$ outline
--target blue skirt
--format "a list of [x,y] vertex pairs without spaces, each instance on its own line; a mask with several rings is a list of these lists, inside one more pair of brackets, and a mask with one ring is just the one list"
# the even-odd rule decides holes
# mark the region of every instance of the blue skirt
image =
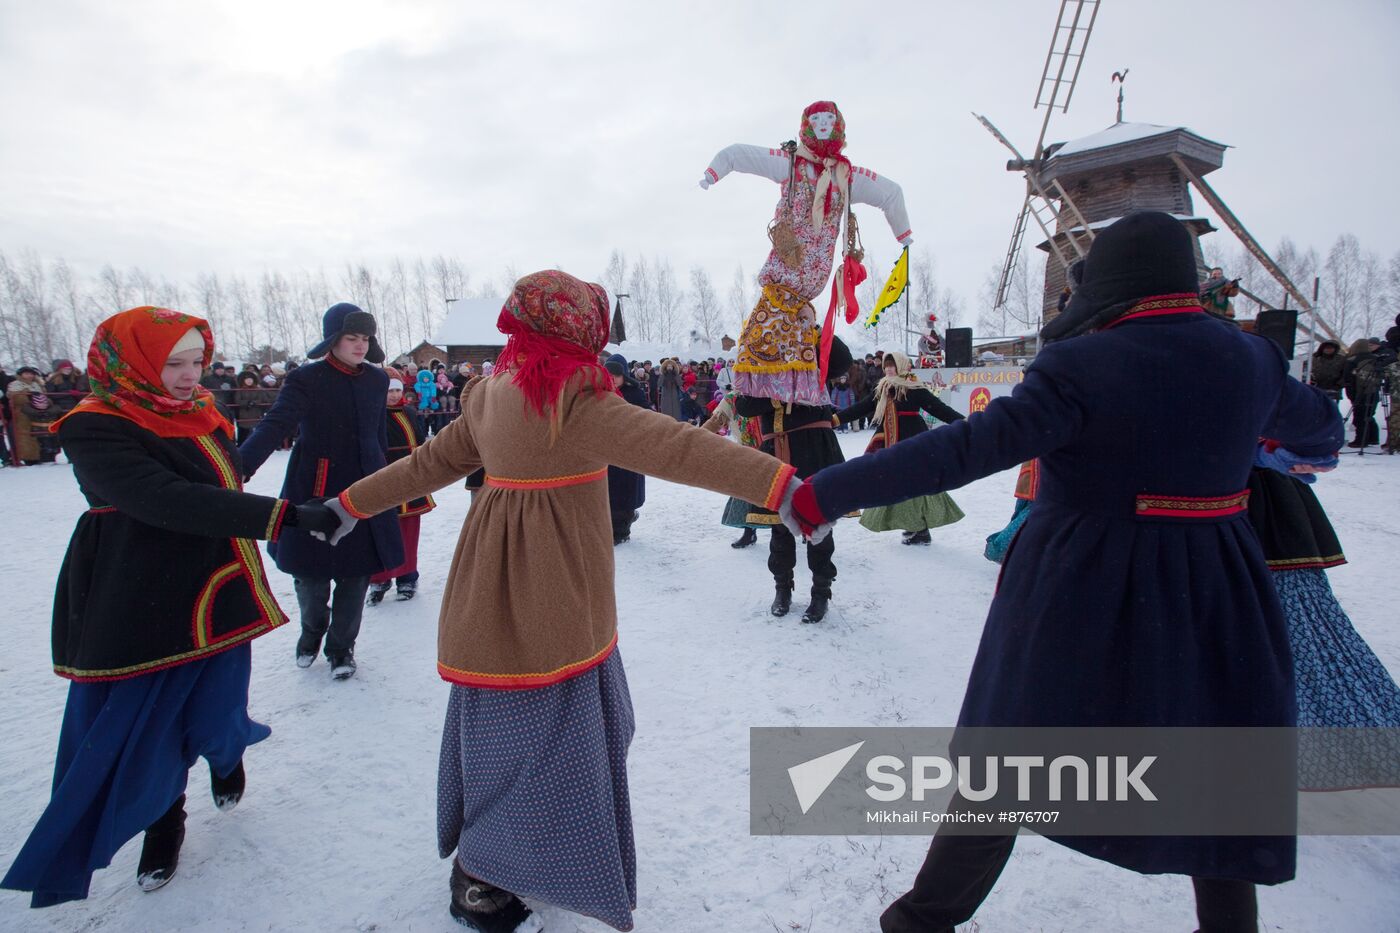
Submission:
[[987,536],[983,557],[1000,565],[1003,561],[1012,541],[1029,516],[1032,501],[1018,498],[1015,505],[1012,518],[1006,527],[997,533]]
[[1304,732],[1300,737],[1299,782],[1302,789],[1323,790],[1396,785],[1400,774],[1400,749],[1393,730],[1400,729],[1400,687],[1354,627],[1332,592],[1324,569],[1274,571],[1273,577],[1286,616],[1296,675],[1298,727],[1308,727],[1376,730],[1352,735]]
[[441,747],[438,788],[438,844],[442,858],[455,853],[466,873],[517,895],[542,901],[600,920],[619,930],[632,930],[636,895],[635,855],[625,759],[636,726],[621,657],[616,650],[600,665],[560,683],[535,689],[507,690],[452,686]]
[[248,718],[247,704],[252,648],[247,642],[214,656],[130,679],[107,682],[71,684],[61,730],[51,800],[0,886],[33,892],[31,907],[44,907],[87,897],[93,871],[107,867],[116,851],[162,816],[185,791],[189,769],[201,755],[220,776],[232,773],[247,747],[269,736],[271,729]]

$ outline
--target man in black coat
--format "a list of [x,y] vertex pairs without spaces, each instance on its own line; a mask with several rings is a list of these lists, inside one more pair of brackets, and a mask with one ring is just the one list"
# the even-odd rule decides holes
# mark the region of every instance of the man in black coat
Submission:
[[1352,402],[1353,440],[1346,445],[1350,448],[1361,448],[1380,443],[1380,433],[1375,414],[1381,395],[1384,371],[1388,365],[1396,360],[1396,353],[1376,337],[1354,341],[1342,372],[1342,382],[1348,398]]
[[[760,449],[775,456],[796,468],[798,477],[806,479],[825,467],[845,461],[834,431],[831,406],[785,404],[769,398],[741,395],[735,398],[735,413],[741,417],[757,417],[761,420],[763,441]],[[772,528],[768,566],[775,580],[775,596],[770,612],[779,617],[789,614],[795,581],[797,540],[775,515],[755,506],[750,512],[750,522],[771,518]],[[837,571],[834,561],[834,535],[827,535],[821,542],[805,544],[808,567],[812,575],[811,599],[802,619],[806,624],[823,621],[828,610]],[[851,366],[852,358],[843,341],[833,337],[827,372],[844,372]]]
[[[287,437],[297,433],[281,496],[294,504],[332,496],[387,464],[387,435],[383,412],[390,378],[377,366],[385,357],[375,337],[376,319],[352,304],[339,303],[324,312],[323,341],[307,353],[308,357],[326,359],[289,371],[277,399],[239,450],[249,477]],[[391,510],[359,523],[336,547],[293,529],[268,548],[279,569],[294,576],[303,630],[295,652],[298,667],[309,668],[323,645],[335,679],[347,679],[355,674],[354,648],[371,575],[403,563],[403,545],[397,515]]]
[[1325,340],[1319,345],[1312,358],[1310,372],[1310,383],[1318,388],[1335,400],[1340,400],[1343,386],[1343,374],[1346,362],[1340,343],[1333,340]]
[[218,403],[226,408],[230,408],[234,406],[235,375],[231,367],[227,367],[221,362],[215,362],[211,367],[209,373],[200,380],[200,384],[211,392]]

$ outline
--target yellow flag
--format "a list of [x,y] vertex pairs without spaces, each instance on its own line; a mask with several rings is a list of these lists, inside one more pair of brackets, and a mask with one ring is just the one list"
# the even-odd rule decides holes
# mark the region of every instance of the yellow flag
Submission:
[[876,326],[884,310],[899,301],[908,285],[908,250],[906,246],[895,264],[865,324],[867,328]]

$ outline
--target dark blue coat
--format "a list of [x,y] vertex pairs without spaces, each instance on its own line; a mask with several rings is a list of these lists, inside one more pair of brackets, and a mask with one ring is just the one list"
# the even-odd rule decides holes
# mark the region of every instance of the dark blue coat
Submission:
[[[389,377],[381,370],[364,364],[353,373],[329,359],[302,366],[288,374],[277,399],[239,451],[249,477],[294,431],[300,431],[290,457],[281,497],[295,504],[312,498],[334,496],[358,480],[386,466],[387,441],[384,415]],[[303,578],[343,578],[371,575],[403,563],[402,539],[395,511],[390,510],[361,523],[334,548],[297,529],[288,529],[267,548],[281,571]]]
[[[1229,497],[1246,489],[1258,437],[1272,437],[1301,455],[1331,455],[1344,440],[1337,408],[1323,394],[1288,377],[1284,359],[1271,341],[1235,330],[1198,312],[1124,321],[1114,328],[1051,345],[1037,356],[1017,390],[970,418],[817,474],[812,480],[823,515],[836,515],[951,489],[1038,456],[1042,473],[1035,508],[1009,550],[968,683],[959,723],[971,726],[1292,726],[1296,719],[1292,662],[1286,625],[1261,548],[1244,510],[1205,519],[1144,515],[1140,499]],[[1278,882],[1293,877],[1294,839],[1080,838],[1058,838],[1058,842],[1134,870]]]
[[[645,475],[615,466],[608,466],[609,507],[612,514],[629,513],[640,508],[645,503]],[[650,409],[651,405],[646,393],[632,376],[625,359],[618,354],[609,359],[621,361],[624,368],[624,380],[619,392],[626,401],[641,408]]]

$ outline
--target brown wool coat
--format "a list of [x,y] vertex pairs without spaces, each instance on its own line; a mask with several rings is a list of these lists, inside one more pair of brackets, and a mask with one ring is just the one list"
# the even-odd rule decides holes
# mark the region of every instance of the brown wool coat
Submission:
[[614,563],[606,468],[612,465],[776,508],[792,469],[767,454],[746,448],[661,414],[630,404],[614,393],[603,396],[578,391],[579,376],[566,387],[561,401],[558,436],[551,442],[550,419],[526,412],[523,394],[503,375],[469,384],[461,396],[462,415],[413,454],[351,485],[340,502],[355,516],[370,516],[449,485],[484,465],[488,478],[463,527],[444,592],[439,629],[439,673],[447,680],[464,685],[515,689],[549,685],[584,672],[606,658],[616,643]]

